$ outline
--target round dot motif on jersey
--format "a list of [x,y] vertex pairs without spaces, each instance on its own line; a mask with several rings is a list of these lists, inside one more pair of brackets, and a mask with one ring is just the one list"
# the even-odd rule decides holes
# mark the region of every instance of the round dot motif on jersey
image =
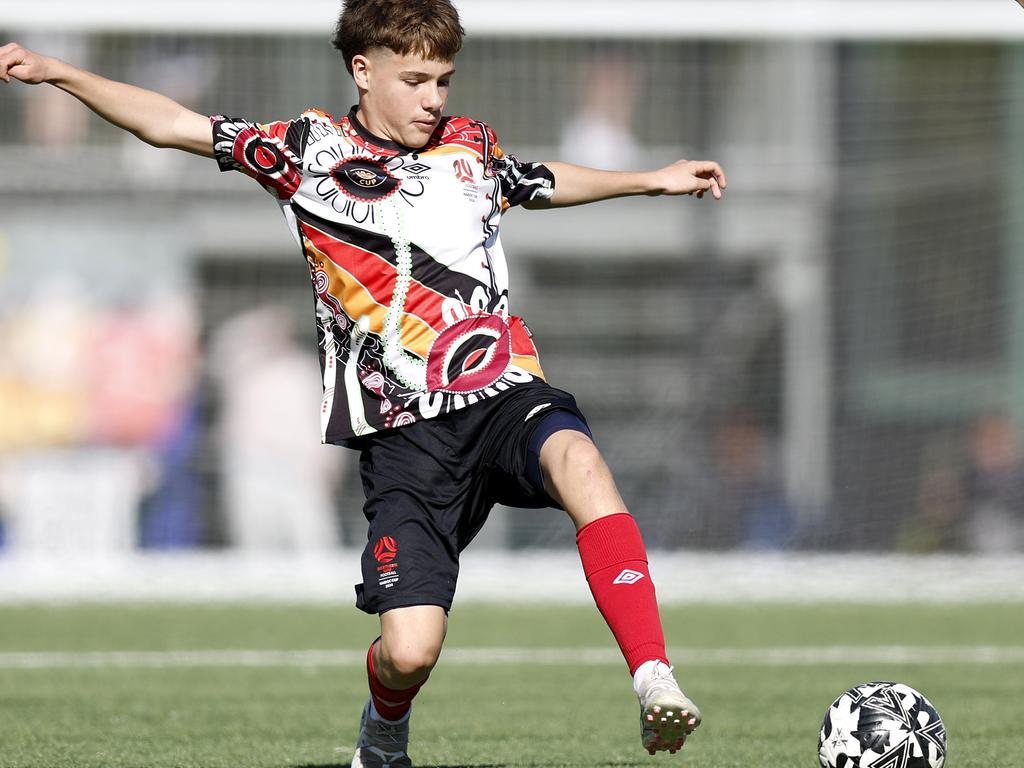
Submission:
[[383,164],[364,156],[357,156],[343,159],[331,168],[330,175],[341,192],[348,197],[360,201],[374,202],[387,199],[399,189],[401,182],[389,172]]
[[286,161],[280,149],[259,137],[255,137],[246,143],[244,149],[244,155],[250,166],[267,175],[280,174],[286,166]]
[[446,328],[433,342],[427,360],[427,386],[430,391],[441,391],[454,394],[469,394],[480,391],[491,385],[501,377],[511,361],[511,335],[507,324],[500,316],[489,314],[480,314],[463,319]]

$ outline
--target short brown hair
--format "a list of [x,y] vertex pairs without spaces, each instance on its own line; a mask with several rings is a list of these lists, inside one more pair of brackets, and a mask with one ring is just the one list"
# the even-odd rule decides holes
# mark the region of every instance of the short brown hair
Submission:
[[347,70],[352,74],[352,58],[376,47],[385,47],[399,55],[414,53],[431,60],[452,61],[461,48],[464,32],[456,9],[449,0],[347,0],[339,17],[332,45],[343,54]]

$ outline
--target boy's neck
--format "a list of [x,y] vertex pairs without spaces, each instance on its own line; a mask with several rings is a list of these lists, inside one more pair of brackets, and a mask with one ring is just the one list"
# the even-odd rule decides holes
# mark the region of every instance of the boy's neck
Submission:
[[351,110],[350,116],[355,118],[354,122],[367,133],[371,137],[379,141],[394,141],[387,133],[379,123],[372,111],[362,101]]
[[387,132],[376,120],[372,111],[367,109],[365,104],[361,103],[352,107],[349,113],[350,122],[357,133],[364,139],[383,148],[401,152],[417,152],[416,148],[404,145],[390,137]]

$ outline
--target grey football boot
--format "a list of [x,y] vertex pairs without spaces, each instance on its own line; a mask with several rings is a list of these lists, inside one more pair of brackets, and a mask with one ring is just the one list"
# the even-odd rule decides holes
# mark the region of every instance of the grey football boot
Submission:
[[362,713],[358,738],[355,751],[351,763],[351,768],[412,768],[412,763],[407,753],[409,736],[409,712],[402,720],[394,722],[371,717],[371,703],[369,698]]
[[673,668],[661,662],[649,666],[645,665],[640,669],[634,682],[634,687],[640,701],[641,715],[641,736],[643,747],[653,756],[657,750],[665,750],[674,753],[683,746],[686,738],[701,722],[701,714],[698,708],[681,690],[672,673]]

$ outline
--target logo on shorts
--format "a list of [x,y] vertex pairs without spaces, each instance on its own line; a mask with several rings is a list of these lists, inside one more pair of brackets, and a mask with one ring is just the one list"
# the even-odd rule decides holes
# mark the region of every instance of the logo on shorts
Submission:
[[524,422],[528,421],[538,413],[542,410],[550,406],[552,403],[544,403],[537,406],[530,411],[525,418]]
[[392,562],[397,556],[397,543],[393,537],[387,536],[382,536],[376,543],[373,550],[374,556],[377,561],[382,564],[387,564]]
[[644,578],[644,574],[630,569],[625,569],[620,572],[612,582],[614,584],[633,584],[638,582]]

